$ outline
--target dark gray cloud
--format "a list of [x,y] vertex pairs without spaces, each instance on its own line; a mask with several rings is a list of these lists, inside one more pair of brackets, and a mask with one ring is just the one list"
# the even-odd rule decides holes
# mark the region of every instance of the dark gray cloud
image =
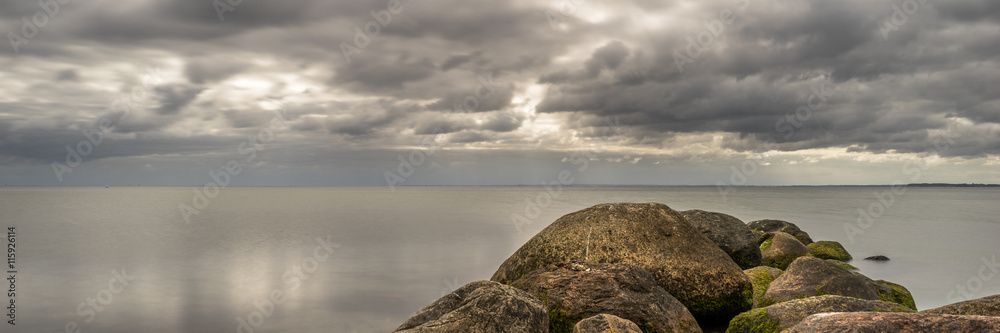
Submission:
[[330,85],[351,87],[361,92],[378,91],[384,92],[403,89],[405,84],[409,82],[422,80],[430,77],[435,71],[435,67],[429,59],[411,59],[410,55],[404,52],[395,57],[372,57],[358,58],[350,63],[346,63],[339,68],[335,77]]
[[156,113],[160,115],[170,115],[178,113],[185,107],[197,98],[199,94],[203,91],[203,88],[187,86],[178,86],[180,85],[168,86],[156,86],[155,91],[158,95],[160,106],[156,109]]
[[66,69],[68,70],[63,70],[58,72],[55,78],[56,81],[77,81],[78,79],[78,75],[76,71],[71,69]]
[[229,57],[199,57],[201,58],[190,59],[186,61],[184,73],[187,77],[189,82],[200,85],[201,84],[214,82],[225,79],[246,69],[249,66],[238,59],[233,59]]
[[[397,13],[389,13],[384,0],[339,2],[300,0],[276,2],[244,1],[220,15],[210,2],[173,0],[140,2],[69,2],[15,53],[8,40],[0,50],[0,75],[5,81],[5,93],[0,99],[0,160],[6,164],[36,166],[63,158],[66,146],[74,144],[125,101],[134,106],[129,118],[119,123],[89,160],[115,160],[129,166],[157,156],[171,156],[173,163],[194,163],[206,155],[230,155],[240,140],[272,124],[275,102],[284,109],[280,155],[286,169],[309,170],[320,164],[315,152],[344,152],[360,160],[350,170],[379,170],[377,155],[392,164],[396,156],[361,153],[406,150],[433,136],[451,145],[445,166],[495,165],[591,146],[598,140],[620,159],[653,149],[663,153],[659,161],[738,163],[745,153],[773,150],[802,156],[835,150],[851,156],[873,154],[890,159],[928,151],[943,134],[951,135],[948,149],[929,153],[986,167],[1000,152],[1000,54],[1000,4],[992,0],[963,0],[925,3],[903,17],[892,9],[903,2],[851,0],[704,1],[682,4],[676,1],[593,1],[558,4],[518,1],[403,0]],[[0,4],[0,31],[21,34],[23,21],[42,9],[34,2],[9,1]],[[355,45],[356,29],[374,26],[380,31],[346,61],[341,43]],[[144,67],[158,67],[161,75],[150,84]],[[493,159],[476,151],[483,148],[504,152]],[[146,99],[129,101],[135,91],[146,92]],[[732,23],[720,22],[725,10],[733,13]],[[690,57],[679,71],[677,55]],[[819,98],[812,96],[825,89],[832,92]],[[477,156],[462,163],[462,153]],[[519,158],[515,152],[533,150]]]

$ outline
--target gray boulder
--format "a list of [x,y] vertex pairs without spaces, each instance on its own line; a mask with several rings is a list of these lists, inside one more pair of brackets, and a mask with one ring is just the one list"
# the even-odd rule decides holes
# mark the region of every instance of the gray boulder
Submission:
[[598,205],[568,214],[558,219],[529,240],[499,267],[491,279],[506,284],[512,283],[531,271],[558,262],[580,260],[590,263],[625,263],[645,268],[663,288],[687,307],[698,320],[728,320],[737,314],[750,309],[752,301],[752,287],[749,280],[736,263],[714,243],[694,227],[679,213],[665,205],[657,203],[612,203]]
[[761,261],[761,252],[757,238],[744,222],[735,217],[726,214],[699,210],[690,210],[680,212],[688,221],[723,250],[744,270],[759,265]]
[[766,219],[762,220],[759,220],[748,223],[748,228],[759,230],[765,232],[771,232],[778,231],[790,234],[804,244],[807,245],[813,242],[809,235],[804,231],[803,231],[796,225],[790,222],[779,220]]
[[965,315],[975,315],[1000,317],[1000,295],[993,295],[980,298],[951,304],[936,308],[921,311],[921,313],[940,314]]
[[643,333],[639,326],[630,321],[613,315],[605,314],[600,314],[585,319],[576,324],[573,329],[573,333]]
[[826,312],[862,312],[866,311],[883,312],[913,312],[915,311],[896,303],[873,300],[862,300],[857,298],[834,295],[825,295],[793,300],[776,304],[742,313],[732,320],[726,333],[762,333],[779,332],[791,328],[809,315]]
[[880,300],[876,283],[865,276],[848,271],[822,259],[811,257],[800,257],[793,262],[783,274],[772,282],[767,291],[761,298],[761,305],[767,305],[795,299],[829,294],[852,297],[869,300]]
[[461,287],[420,310],[394,331],[404,333],[454,333],[465,332],[488,333],[524,332],[549,332],[548,314],[544,305],[532,295],[522,290],[492,281],[476,281]]
[[789,234],[778,231],[770,232],[765,236],[766,238],[759,247],[762,253],[763,257],[761,264],[767,266],[774,267],[780,269],[786,269],[791,262],[800,257],[810,255],[810,250],[798,240]]
[[569,332],[580,320],[598,314],[611,314],[625,319],[647,329],[647,332],[701,332],[699,325],[687,308],[656,283],[653,277],[643,268],[625,264],[595,264],[576,262],[560,262],[531,272],[513,282],[512,286],[527,291],[543,300],[548,309],[550,332]]
[[935,314],[925,313],[858,312],[840,312],[838,313],[824,313],[811,315],[790,329],[789,333],[849,332],[856,333],[904,332],[913,333],[965,332],[990,333],[1000,333],[1000,318],[996,317]]

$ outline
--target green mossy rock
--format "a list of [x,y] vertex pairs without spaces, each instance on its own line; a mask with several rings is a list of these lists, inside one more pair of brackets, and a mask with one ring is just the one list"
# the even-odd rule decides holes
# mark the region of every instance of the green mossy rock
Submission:
[[598,205],[568,214],[558,219],[529,240],[499,267],[491,279],[506,284],[512,283],[529,272],[553,263],[578,260],[590,263],[623,263],[645,268],[664,289],[686,306],[697,319],[709,321],[727,321],[737,314],[750,309],[752,304],[752,285],[747,277],[733,260],[713,242],[694,227],[679,213],[665,205],[657,203],[612,203]]
[[809,244],[813,242],[810,236],[796,225],[790,222],[779,220],[766,219],[754,221],[748,223],[748,228],[759,230],[765,232],[773,232],[777,231],[784,232],[791,235],[804,244]]
[[876,300],[863,300],[855,298],[835,295],[824,295],[779,303],[763,308],[752,310],[739,315],[731,321],[726,333],[777,333],[791,328],[808,316],[816,313],[833,312],[859,312],[863,311],[886,312],[914,312],[913,310],[896,303]]
[[810,255],[809,248],[795,238],[788,234],[783,232],[769,232],[765,239],[759,247],[762,253],[761,265],[782,269],[786,269],[791,262],[800,257]]
[[821,259],[832,259],[842,261],[849,261],[853,259],[846,249],[838,242],[832,241],[817,241],[807,245],[814,256]]
[[849,270],[853,271],[857,271],[859,269],[858,268],[842,261],[831,259],[827,259],[825,260],[836,265],[839,267]]
[[760,299],[766,291],[772,281],[780,276],[784,272],[781,270],[776,268],[765,266],[759,266],[751,269],[744,270],[744,273],[749,277],[753,287],[753,307],[756,308]]
[[885,301],[898,303],[908,307],[914,310],[917,310],[912,294],[906,288],[901,285],[883,280],[876,280],[875,283],[878,284],[878,293],[880,298]]
[[725,333],[757,333],[780,332],[780,323],[769,316],[766,308],[759,308],[742,313],[731,320]]
[[793,262],[784,273],[772,282],[766,293],[762,296],[758,306],[763,306],[801,298],[831,294],[870,300],[880,300],[876,283],[863,275],[843,269],[825,260],[813,257],[800,257]]

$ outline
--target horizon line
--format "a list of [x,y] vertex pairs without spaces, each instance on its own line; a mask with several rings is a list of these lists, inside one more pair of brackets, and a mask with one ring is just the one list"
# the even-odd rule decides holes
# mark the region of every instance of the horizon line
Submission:
[[[919,187],[1000,187],[1000,184],[982,183],[909,183],[905,184],[803,184],[781,185],[726,185],[725,187],[851,187],[889,187],[896,186]],[[152,185],[130,184],[86,185],[20,185],[2,184],[0,187],[200,187],[205,185]],[[561,187],[691,187],[719,187],[722,185],[697,184],[668,185],[610,184],[568,184]],[[433,184],[429,185],[396,185],[392,187],[543,187],[547,185],[516,184],[468,185],[442,184]],[[386,185],[230,185],[223,188],[234,187],[374,187],[391,187]]]

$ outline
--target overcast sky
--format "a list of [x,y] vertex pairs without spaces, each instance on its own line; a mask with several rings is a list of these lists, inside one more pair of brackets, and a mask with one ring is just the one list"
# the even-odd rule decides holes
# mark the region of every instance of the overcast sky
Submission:
[[919,182],[1000,183],[1000,2],[994,0],[904,1],[892,0],[532,1],[404,0],[400,1],[220,0],[50,1],[45,9],[36,1],[0,1],[0,121],[0,183],[15,185],[195,185],[213,181],[209,174],[234,165],[229,185],[460,185],[533,184],[557,181],[561,170],[570,171],[573,184],[715,185],[878,184]]

